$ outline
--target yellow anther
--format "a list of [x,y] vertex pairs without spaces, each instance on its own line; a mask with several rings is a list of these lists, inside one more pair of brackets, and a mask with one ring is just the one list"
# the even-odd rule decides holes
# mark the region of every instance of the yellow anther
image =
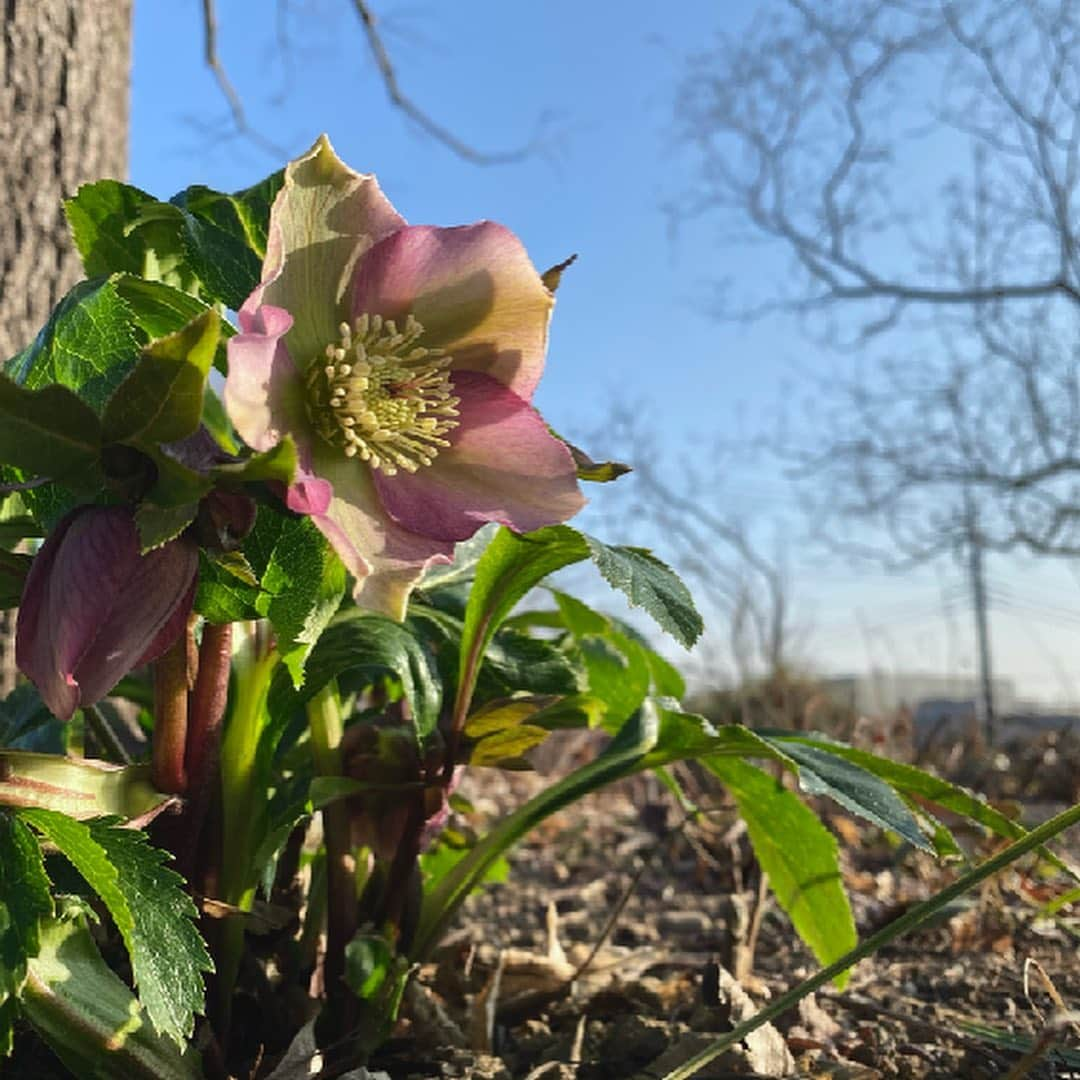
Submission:
[[457,426],[459,397],[454,396],[450,369],[451,359],[440,350],[417,345],[424,328],[410,313],[399,328],[395,320],[364,314],[355,319],[351,329],[347,323],[339,324],[340,342],[326,346],[327,365],[312,364],[307,377],[307,412],[317,432],[326,442],[341,449],[348,458],[357,457],[391,477],[400,469],[411,473],[431,464],[441,449],[450,445],[445,436]]

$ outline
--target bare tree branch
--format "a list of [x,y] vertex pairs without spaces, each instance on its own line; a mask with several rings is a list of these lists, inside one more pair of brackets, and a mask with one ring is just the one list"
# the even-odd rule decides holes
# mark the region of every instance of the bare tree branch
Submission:
[[[680,100],[685,136],[699,151],[700,181],[684,201],[684,216],[711,215],[742,237],[748,233],[786,253],[796,273],[758,297],[749,297],[725,313],[749,319],[787,310],[821,343],[856,350],[847,371],[818,378],[801,436],[787,441],[780,452],[805,492],[820,533],[845,551],[876,549],[890,565],[910,565],[949,551],[965,539],[965,499],[975,499],[986,546],[1070,555],[1080,549],[1080,76],[1080,2],[1074,0],[847,0],[823,6],[807,0],[773,0],[746,34],[726,39],[691,63]],[[866,534],[886,537],[884,544],[865,544]]]
[[377,19],[366,0],[353,0],[353,5],[362,24],[371,54],[374,59],[391,103],[409,117],[428,135],[445,146],[462,159],[478,165],[490,165],[516,163],[528,157],[537,148],[534,141],[512,150],[492,153],[484,152],[463,141],[447,128],[436,121],[401,90],[395,69],[377,27]]
[[202,0],[204,39],[204,60],[213,74],[221,92],[228,105],[237,134],[247,138],[269,154],[277,158],[284,159],[290,157],[289,152],[261,134],[249,124],[242,102],[221,62],[217,44],[217,22],[215,0]]

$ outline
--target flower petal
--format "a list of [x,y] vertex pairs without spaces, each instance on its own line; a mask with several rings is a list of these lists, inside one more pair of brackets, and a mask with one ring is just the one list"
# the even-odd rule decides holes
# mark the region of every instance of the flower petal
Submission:
[[423,345],[442,348],[454,357],[454,370],[475,370],[492,376],[528,402],[543,370],[548,325],[554,301],[517,237],[507,229],[490,221],[451,229],[420,226],[401,228],[372,247],[357,265],[352,298],[352,317],[367,313],[402,320],[410,311],[424,327]]
[[123,675],[139,664],[150,640],[152,647],[160,644],[162,631],[173,626],[179,609],[183,617],[162,650],[175,640],[190,607],[198,561],[195,546],[177,542],[140,557],[137,530],[130,512],[117,507],[83,507],[73,512],[54,530],[36,557],[25,586],[17,625],[16,656],[19,667],[33,680],[51,711],[62,719],[69,719],[76,708],[94,702],[107,693]]
[[266,451],[277,445],[284,433],[305,428],[302,380],[282,340],[294,321],[287,311],[268,305],[263,305],[252,311],[242,310],[240,314],[241,332],[230,339],[227,346],[229,370],[224,389],[224,402],[230,419],[244,442],[257,451]]
[[[66,721],[78,706],[78,687],[70,677],[71,663],[63,672],[57,659],[50,631],[53,627],[50,605],[51,580],[64,539],[76,519],[77,514],[71,514],[61,521],[46,540],[34,559],[25,582],[17,617],[16,638],[16,663],[20,670],[35,684],[43,700],[53,714]],[[71,618],[76,619],[82,616],[85,623],[83,633],[92,634],[98,617],[92,607],[76,604],[84,594],[79,591],[71,595]]]
[[441,451],[432,464],[413,473],[399,472],[391,477],[375,471],[375,483],[384,507],[403,528],[433,538],[458,542],[471,536],[485,523],[495,521],[522,533],[568,519],[581,509],[585,501],[578,488],[575,465],[566,445],[551,435],[539,414],[526,402],[491,377],[461,371],[454,376],[454,390],[460,397],[460,426],[450,433],[451,446]]
[[157,659],[174,643],[185,628],[194,597],[198,564],[198,551],[196,545],[180,539],[137,557],[126,566],[127,574],[123,585],[113,599],[111,610],[90,647],[81,658],[76,673],[80,688],[80,704],[85,705],[103,698],[124,675],[134,668]]
[[312,520],[325,535],[356,579],[354,598],[359,605],[400,620],[404,616],[409,594],[426,567],[434,562],[448,562],[452,553],[454,543],[411,533],[399,526],[382,508],[368,467],[326,445],[315,450],[314,467],[318,476],[332,484],[333,494],[325,514],[312,514]]
[[284,185],[272,206],[267,253],[264,260],[262,283],[244,307],[273,304],[293,313],[295,321],[287,340],[289,351],[301,371],[322,354],[326,346],[338,340],[338,324],[350,316],[345,295],[357,258],[376,241],[404,225],[404,221],[383,194],[374,176],[354,172],[338,158],[325,134],[318,139],[312,149],[286,166]]

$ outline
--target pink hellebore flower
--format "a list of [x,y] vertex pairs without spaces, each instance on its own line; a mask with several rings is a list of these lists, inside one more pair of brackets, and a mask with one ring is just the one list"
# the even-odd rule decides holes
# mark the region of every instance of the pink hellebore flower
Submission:
[[289,508],[310,515],[357,579],[356,598],[363,606],[402,618],[409,593],[427,564],[448,559],[456,543],[493,521],[523,532],[566,520],[583,506],[572,455],[529,404],[542,371],[553,299],[515,235],[490,221],[458,228],[407,226],[382,193],[374,177],[356,173],[340,162],[324,135],[307,154],[290,163],[272,211],[262,282],[239,311],[241,332],[230,340],[225,403],[240,436],[255,450],[268,450],[287,433],[297,442],[301,466],[286,498]]
[[181,538],[142,555],[132,513],[123,508],[88,506],[72,511],[49,536],[32,563],[21,598],[16,631],[16,660],[20,669],[35,683],[45,704],[59,719],[68,720],[77,708],[98,702],[127,672],[162,655],[183,631],[194,599],[198,559],[197,546]]

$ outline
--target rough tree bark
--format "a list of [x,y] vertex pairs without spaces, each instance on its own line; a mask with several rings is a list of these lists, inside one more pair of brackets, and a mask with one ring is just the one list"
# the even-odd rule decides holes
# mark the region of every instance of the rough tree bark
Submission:
[[[0,57],[0,205],[4,210],[0,231],[0,362],[21,349],[36,333],[54,305],[81,276],[79,261],[70,244],[60,201],[85,181],[106,176],[124,178],[127,168],[132,0],[5,0]],[[0,695],[9,691],[14,679],[11,614],[0,624]]]

